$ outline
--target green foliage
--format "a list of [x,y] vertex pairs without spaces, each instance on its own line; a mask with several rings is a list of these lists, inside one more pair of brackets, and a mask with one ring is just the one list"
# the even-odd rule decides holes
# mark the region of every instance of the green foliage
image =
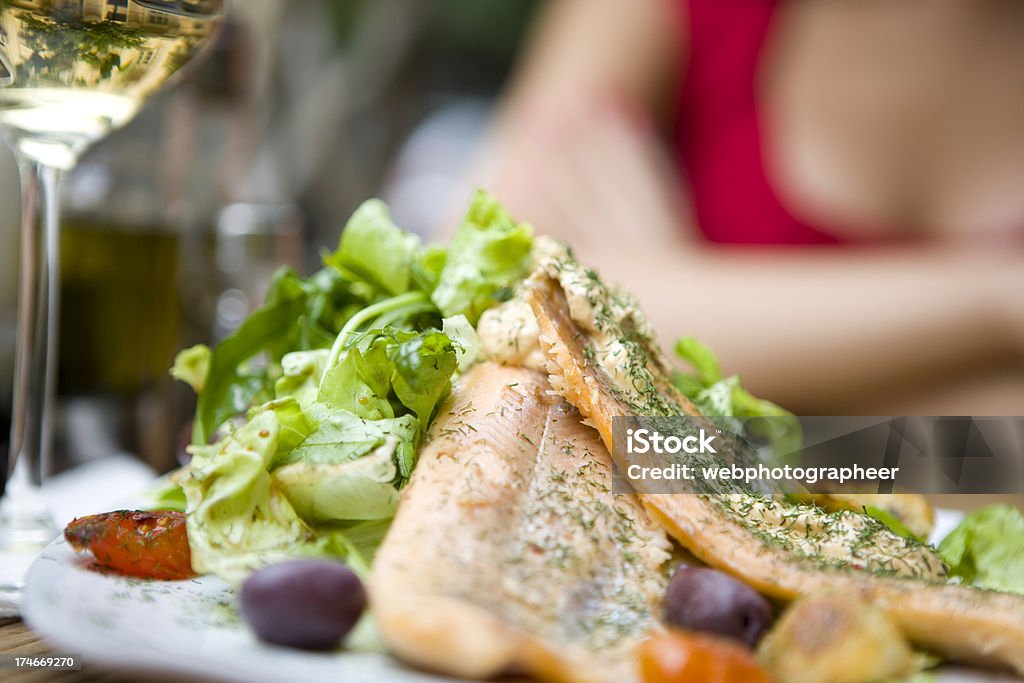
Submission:
[[741,431],[741,425],[737,419],[745,420],[745,430],[767,444],[761,453],[764,458],[777,462],[787,461],[802,448],[803,436],[800,423],[792,413],[769,401],[756,397],[743,387],[738,376],[723,377],[718,359],[709,347],[693,337],[683,337],[677,341],[674,348],[676,355],[693,369],[691,373],[675,372],[672,382],[704,415],[723,419],[733,430]]
[[938,548],[939,554],[948,565],[950,575],[961,578],[964,582],[985,588],[1007,592],[1024,593],[1024,513],[1010,505],[998,504],[982,508],[971,513],[941,543]]
[[[475,316],[497,301],[496,291],[513,285],[530,271],[532,240],[529,227],[514,222],[490,195],[479,194],[450,249],[422,246],[419,239],[391,223],[386,205],[373,199],[359,208],[343,231],[338,250],[324,256],[325,267],[306,279],[287,268],[276,273],[263,306],[253,312],[233,334],[211,349],[197,346],[180,352],[172,373],[197,389],[192,476],[184,486],[190,510],[190,532],[202,554],[202,566],[231,579],[276,556],[291,542],[302,552],[353,552],[350,523],[361,520],[386,520],[394,514],[399,489],[409,481],[420,443],[456,373],[470,364],[480,344],[465,313]],[[266,527],[263,531],[244,529],[241,546],[228,543],[233,525],[248,526],[248,513]],[[232,500],[235,495],[256,496],[262,508]],[[342,536],[321,526],[341,524],[347,530]],[[373,549],[359,548],[360,558]]]

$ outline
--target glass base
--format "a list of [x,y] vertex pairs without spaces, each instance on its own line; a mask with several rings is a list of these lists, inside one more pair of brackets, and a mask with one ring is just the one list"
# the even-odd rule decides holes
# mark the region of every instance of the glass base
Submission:
[[21,598],[26,573],[30,565],[39,553],[59,532],[54,523],[40,490],[31,484],[18,464],[0,503],[0,618],[16,616],[20,613]]

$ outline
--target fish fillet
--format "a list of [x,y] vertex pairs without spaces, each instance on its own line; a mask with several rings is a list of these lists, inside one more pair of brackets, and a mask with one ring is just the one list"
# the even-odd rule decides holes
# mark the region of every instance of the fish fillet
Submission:
[[[1011,668],[1024,675],[1024,596],[946,583],[937,558],[926,548],[902,541],[861,514],[849,511],[827,514],[815,507],[791,505],[768,497],[740,494],[708,495],[697,492],[693,494],[639,494],[646,509],[679,542],[703,561],[738,577],[765,594],[783,600],[826,589],[855,594],[884,610],[914,643],[958,661]],[[618,382],[593,347],[608,344],[575,320],[564,290],[566,273],[574,265],[562,259],[533,275],[529,299],[539,323],[541,341],[548,358],[552,385],[595,426],[610,451],[612,442],[612,417],[620,415],[666,414],[664,404],[676,405],[676,414],[694,414],[694,408],[671,388],[661,364],[633,356],[630,367],[639,378],[635,390]],[[854,541],[846,542],[836,528],[845,524],[853,529]],[[602,307],[601,293],[591,291],[591,306]],[[660,393],[653,400],[644,392],[654,388]]]
[[390,530],[375,559],[370,585],[375,617],[384,641],[396,656],[423,668],[469,678],[486,678],[505,673],[525,673],[546,680],[574,683],[628,682],[637,678],[632,652],[638,642],[660,628],[656,619],[666,585],[670,543],[661,528],[651,522],[634,497],[611,495],[611,460],[596,431],[582,424],[578,411],[553,393],[543,373],[484,362],[461,379],[434,424]]

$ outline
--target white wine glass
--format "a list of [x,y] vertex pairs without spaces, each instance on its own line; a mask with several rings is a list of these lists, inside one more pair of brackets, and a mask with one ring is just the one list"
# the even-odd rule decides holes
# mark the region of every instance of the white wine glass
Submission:
[[20,274],[10,448],[4,493],[0,501],[0,616],[18,614],[24,573],[30,560],[58,533],[39,488],[49,455],[51,408],[55,388],[59,279],[59,188],[62,174],[72,168],[83,151],[91,144],[132,119],[144,102],[209,43],[218,28],[225,0],[0,0],[0,132],[15,154],[20,168],[22,199]]

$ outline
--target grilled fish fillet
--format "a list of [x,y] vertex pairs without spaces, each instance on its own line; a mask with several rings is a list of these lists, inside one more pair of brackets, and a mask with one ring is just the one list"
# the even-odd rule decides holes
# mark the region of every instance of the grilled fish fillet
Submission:
[[546,680],[570,682],[627,682],[637,677],[631,652],[637,643],[659,628],[656,618],[666,585],[670,543],[660,527],[651,522],[634,497],[611,495],[610,458],[596,431],[582,424],[577,410],[552,393],[544,373],[484,362],[461,379],[434,424],[388,534],[375,559],[370,585],[375,617],[383,639],[393,653],[416,666],[468,678],[486,678],[508,672],[527,673]]
[[[850,511],[829,513],[812,506],[792,505],[770,497],[741,494],[708,495],[697,489],[694,494],[639,494],[644,507],[674,538],[703,561],[738,577],[765,594],[783,600],[826,589],[852,593],[884,610],[914,643],[959,661],[1011,668],[1024,675],[1024,596],[945,583],[943,565],[928,548],[894,535],[866,515]],[[693,414],[697,411],[670,386],[666,366],[640,324],[616,314],[615,294],[609,294],[591,272],[580,275],[569,254],[555,251],[531,278],[529,300],[539,323],[540,340],[548,358],[552,385],[585,415],[612,450],[612,416]],[[605,351],[618,343],[626,358],[613,358]],[[623,366],[629,371],[626,383],[621,378]],[[590,307],[581,315],[576,309]]]

